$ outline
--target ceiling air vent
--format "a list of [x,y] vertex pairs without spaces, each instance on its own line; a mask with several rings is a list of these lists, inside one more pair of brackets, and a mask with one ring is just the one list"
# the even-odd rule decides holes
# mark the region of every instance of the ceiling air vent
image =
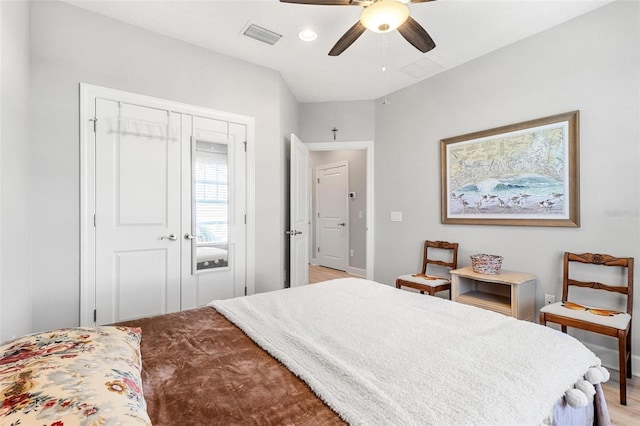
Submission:
[[423,58],[400,69],[400,71],[416,79],[423,79],[436,74],[442,70],[443,66],[436,62],[427,58]]
[[268,44],[273,45],[279,41],[282,37],[282,35],[274,32],[267,29],[254,24],[249,24],[243,29],[242,34],[246,36],[254,39]]

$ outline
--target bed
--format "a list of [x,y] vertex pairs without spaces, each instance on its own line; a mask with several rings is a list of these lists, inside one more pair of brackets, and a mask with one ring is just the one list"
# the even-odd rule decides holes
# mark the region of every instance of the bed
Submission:
[[228,265],[228,251],[224,248],[208,246],[198,246],[196,258],[197,270],[214,268],[225,267]]
[[[300,425],[387,424],[489,425],[608,424],[609,420],[600,383],[608,378],[597,357],[575,339],[551,329],[442,299],[411,293],[363,279],[339,279],[309,286],[215,302],[210,306],[117,324],[116,330],[141,335],[140,347],[141,357],[140,381],[144,397],[144,413],[135,413],[142,424],[169,425],[296,424]],[[133,395],[127,400],[141,402]]]

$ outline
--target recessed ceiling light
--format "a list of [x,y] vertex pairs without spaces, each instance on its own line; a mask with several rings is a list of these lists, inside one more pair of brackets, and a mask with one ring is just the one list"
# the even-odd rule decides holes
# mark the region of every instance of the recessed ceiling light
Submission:
[[317,37],[317,33],[311,29],[307,29],[302,31],[299,33],[299,38],[304,41],[314,41]]

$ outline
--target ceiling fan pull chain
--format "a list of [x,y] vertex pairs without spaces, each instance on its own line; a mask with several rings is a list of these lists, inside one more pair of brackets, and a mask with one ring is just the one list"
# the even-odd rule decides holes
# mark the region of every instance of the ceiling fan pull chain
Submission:
[[386,57],[387,41],[387,37],[386,33],[383,33],[382,36],[382,71],[386,73]]
[[387,39],[387,34],[383,32],[382,37],[382,68],[384,83],[384,98],[383,105],[387,105],[390,103],[388,99],[388,94],[389,90],[388,83],[388,76],[386,66],[386,58],[387,44],[388,46]]

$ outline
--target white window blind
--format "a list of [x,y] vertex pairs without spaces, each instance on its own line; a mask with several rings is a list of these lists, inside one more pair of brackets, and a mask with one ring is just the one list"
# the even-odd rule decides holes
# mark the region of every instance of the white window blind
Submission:
[[198,141],[196,145],[194,163],[194,174],[195,186],[194,190],[196,217],[196,225],[197,243],[202,244],[228,244],[229,192],[229,179],[227,144]]

